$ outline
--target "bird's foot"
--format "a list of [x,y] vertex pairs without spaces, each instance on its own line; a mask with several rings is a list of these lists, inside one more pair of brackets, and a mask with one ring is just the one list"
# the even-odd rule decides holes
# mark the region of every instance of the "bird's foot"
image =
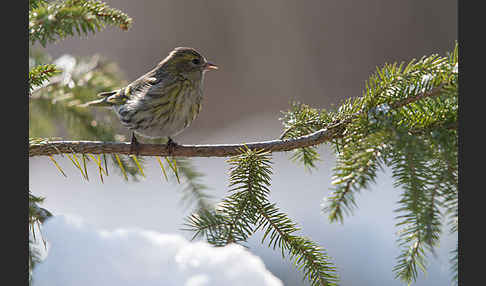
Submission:
[[135,133],[132,133],[131,141],[130,152],[131,153],[136,153],[136,155],[139,155],[139,145],[140,145],[136,137],[135,138]]
[[175,147],[179,145],[174,141],[173,142],[172,138],[168,137],[167,145],[168,153],[169,157],[170,155],[171,157]]

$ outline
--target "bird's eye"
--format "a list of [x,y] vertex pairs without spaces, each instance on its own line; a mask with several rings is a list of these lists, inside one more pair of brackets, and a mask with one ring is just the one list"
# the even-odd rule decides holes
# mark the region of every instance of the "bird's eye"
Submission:
[[196,58],[192,60],[192,63],[196,65],[198,65],[202,62],[198,59]]

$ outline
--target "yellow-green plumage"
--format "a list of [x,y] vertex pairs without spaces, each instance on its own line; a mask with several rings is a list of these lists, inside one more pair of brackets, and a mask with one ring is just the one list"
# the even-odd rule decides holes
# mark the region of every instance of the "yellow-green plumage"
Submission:
[[205,71],[218,68],[209,62],[193,48],[176,48],[152,70],[127,86],[118,90],[99,94],[103,98],[84,104],[88,106],[111,106],[123,125],[129,129],[143,136],[153,138],[169,137],[174,136],[190,125],[200,112],[203,93],[203,83]]

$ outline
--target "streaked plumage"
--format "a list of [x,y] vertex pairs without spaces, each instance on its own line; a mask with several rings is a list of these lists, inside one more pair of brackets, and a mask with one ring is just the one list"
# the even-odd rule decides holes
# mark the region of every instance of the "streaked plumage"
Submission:
[[151,138],[171,137],[176,135],[189,126],[199,113],[201,109],[201,102],[203,94],[203,83],[205,71],[218,68],[209,62],[193,48],[180,47],[175,49],[153,69],[125,87],[114,91],[98,94],[104,98],[85,104],[89,106],[107,106],[112,107],[123,125],[137,134]]

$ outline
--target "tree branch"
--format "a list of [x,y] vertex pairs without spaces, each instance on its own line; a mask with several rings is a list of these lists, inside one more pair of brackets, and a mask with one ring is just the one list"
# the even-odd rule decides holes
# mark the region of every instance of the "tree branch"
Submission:
[[29,157],[40,156],[45,156],[68,153],[93,154],[131,154],[143,156],[164,156],[187,157],[227,157],[241,154],[241,150],[245,145],[250,149],[263,149],[267,151],[274,152],[289,151],[297,148],[311,146],[323,143],[335,138],[341,137],[345,126],[345,121],[332,127],[320,130],[311,134],[294,139],[276,140],[249,143],[237,144],[205,145],[178,145],[171,147],[171,152],[166,144],[139,144],[137,151],[131,150],[131,144],[127,142],[76,141],[54,141],[45,143],[29,145]]
[[[346,119],[310,134],[296,138],[285,139],[237,144],[205,145],[181,145],[171,146],[170,151],[166,144],[139,144],[137,150],[131,150],[131,144],[127,142],[76,141],[59,141],[45,142],[38,144],[31,144],[29,147],[29,157],[40,156],[47,156],[68,153],[91,154],[130,154],[144,156],[164,156],[187,157],[228,157],[242,154],[240,149],[245,146],[252,150],[261,149],[271,152],[276,152],[289,151],[299,148],[312,146],[324,143],[342,137],[347,125],[361,113],[357,113]],[[431,97],[439,95],[443,85],[441,85],[415,97],[408,98],[392,105],[393,108],[398,108],[426,97]]]

